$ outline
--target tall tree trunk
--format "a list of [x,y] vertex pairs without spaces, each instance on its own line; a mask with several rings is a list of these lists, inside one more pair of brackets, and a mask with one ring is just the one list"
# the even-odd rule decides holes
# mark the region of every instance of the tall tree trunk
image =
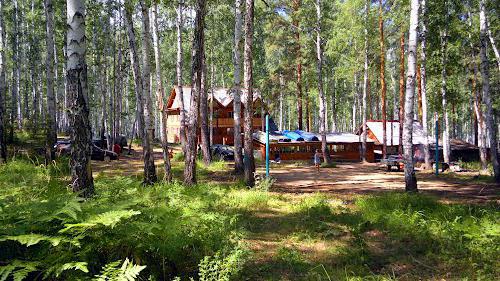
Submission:
[[416,65],[418,40],[417,35],[419,12],[419,0],[411,0],[410,9],[410,22],[408,46],[408,69],[406,87],[405,116],[403,132],[404,144],[405,174],[405,190],[408,192],[417,192],[417,181],[414,170],[413,157],[413,132],[414,98],[416,79]]
[[304,98],[306,110],[305,116],[306,120],[306,131],[310,132],[311,130],[311,114],[310,105],[309,90],[307,82],[305,86],[305,91]]
[[156,75],[157,91],[158,103],[162,120],[161,125],[161,137],[163,154],[164,166],[164,181],[168,182],[172,181],[171,165],[170,160],[167,134],[168,134],[167,128],[168,116],[167,111],[167,107],[162,75],[161,64],[161,57],[159,37],[158,24],[158,6],[156,2],[152,8],[153,12],[152,14],[153,16],[153,37],[155,61]]
[[204,48],[205,6],[205,0],[197,0],[195,9],[196,15],[194,25],[194,36],[192,44],[192,66],[191,70],[192,84],[192,88],[188,121],[185,154],[184,183],[189,186],[197,183],[196,174],[197,140],[197,135],[199,114],[200,94],[202,89]]
[[240,47],[241,43],[243,19],[242,16],[242,0],[235,0],[235,26],[234,37],[233,54],[234,76],[234,92],[233,107],[234,129],[234,137],[235,173],[240,174],[242,173],[244,169],[243,162],[241,128],[241,56]]
[[298,19],[298,14],[301,4],[301,0],[293,0],[293,9],[295,14],[296,12],[295,18],[293,22],[293,26],[295,27],[296,53],[297,67],[296,65],[297,77],[296,83],[297,91],[297,125],[299,130],[303,130],[303,104],[302,81],[302,58],[300,36],[300,29],[299,27],[300,23]]
[[431,161],[430,150],[428,140],[428,117],[427,94],[427,85],[426,66],[427,44],[427,15],[426,0],[421,0],[421,21],[422,25],[421,36],[421,54],[420,77],[422,104],[422,122],[424,137],[424,151],[425,165],[426,169],[431,169]]
[[4,105],[6,98],[6,92],[7,88],[5,74],[6,65],[5,56],[5,45],[6,47],[5,37],[6,34],[5,29],[3,4],[3,0],[0,0],[0,162],[7,162],[7,151],[5,133],[5,110]]
[[[146,151],[145,146],[146,148],[145,142],[147,138],[145,131],[144,109],[143,90],[143,82],[142,78],[138,53],[136,44],[135,33],[133,25],[132,16],[133,7],[128,3],[126,3],[125,8],[125,23],[127,30],[129,45],[129,49],[132,71],[133,69],[134,86],[136,101],[137,131],[139,136],[142,140],[143,149],[145,154]],[[144,156],[144,175],[146,179],[146,171],[148,163],[147,164],[148,159]]]
[[332,132],[336,132],[337,130],[337,115],[336,96],[336,80],[335,71],[333,68],[332,75],[333,80],[332,95],[332,125],[331,130]]
[[46,58],[46,71],[47,81],[46,85],[47,89],[47,110],[46,129],[47,133],[46,138],[46,148],[45,159],[47,165],[54,157],[52,147],[57,140],[56,113],[56,106],[54,90],[54,30],[53,17],[54,19],[52,0],[45,0],[46,34],[47,57]]
[[416,75],[417,93],[417,120],[421,122],[422,122],[422,92],[421,73],[421,68],[419,64],[417,62],[417,67],[416,71],[417,71]]
[[316,0],[316,13],[317,17],[316,30],[317,35],[316,38],[317,65],[318,85],[319,98],[320,122],[320,131],[321,137],[323,158],[325,163],[330,163],[330,157],[327,145],[326,134],[326,121],[327,123],[326,114],[326,100],[323,87],[323,74],[322,76],[323,58],[322,40],[321,33],[321,22],[322,18],[321,13],[321,0]]
[[485,15],[486,25],[486,29],[489,39],[491,45],[494,53],[497,64],[498,69],[500,73],[500,53],[495,43],[495,41],[490,28],[489,25],[489,21],[486,13],[488,12],[486,10],[484,11]]
[[368,26],[369,4],[368,0],[365,1],[364,37],[364,67],[363,86],[362,109],[362,124],[363,128],[361,137],[362,141],[361,160],[366,163],[367,159],[366,157],[367,147],[367,106],[368,84]]
[[69,113],[71,128],[70,138],[72,143],[70,165],[72,178],[71,185],[74,192],[78,192],[85,197],[89,197],[93,195],[94,191],[94,186],[91,165],[91,130],[89,118],[87,72],[87,68],[85,58],[86,49],[85,34],[85,7],[82,0],[67,0],[67,74],[66,72],[69,100]]
[[144,184],[154,184],[157,180],[156,170],[152,145],[154,135],[154,119],[152,107],[151,89],[150,85],[151,79],[150,61],[151,57],[151,46],[150,25],[148,7],[144,0],[140,0],[141,11],[142,15],[142,55],[143,63],[142,76],[144,105],[145,127],[145,137],[143,141],[144,161]]
[[441,65],[442,69],[441,74],[441,86],[442,106],[444,123],[443,136],[443,156],[445,164],[450,162],[450,138],[449,131],[450,133],[449,124],[449,120],[447,104],[447,71],[446,67],[447,61],[447,43],[448,39],[447,28],[447,24],[445,24],[444,29],[440,32],[441,48]]
[[477,62],[476,49],[473,43],[472,38],[471,30],[473,30],[472,17],[472,12],[471,14],[472,6],[471,1],[469,0],[467,3],[468,25],[469,27],[468,36],[471,54],[471,65],[473,76],[471,79],[473,102],[474,117],[475,137],[475,143],[479,148],[479,152],[482,172],[487,171],[488,162],[487,161],[487,148],[486,146],[487,142],[486,129],[483,110],[482,107],[482,102],[481,95],[477,86],[478,76],[479,70]]
[[247,91],[244,116],[244,176],[247,186],[254,186],[255,182],[254,174],[255,170],[255,166],[253,152],[253,139],[252,135],[253,131],[253,68],[252,64],[253,60],[252,52],[253,48],[253,36],[254,14],[254,0],[246,0],[245,30],[244,53],[244,87]]
[[210,133],[209,131],[208,108],[208,100],[207,77],[207,72],[206,59],[204,54],[202,60],[202,65],[200,97],[200,117],[201,125],[200,123],[201,141],[201,148],[203,156],[204,163],[207,167],[211,163],[212,159],[210,149],[210,141],[209,137]]
[[183,16],[183,12],[184,0],[178,0],[177,11],[176,29],[177,31],[177,52],[176,71],[177,85],[179,89],[179,105],[180,112],[179,116],[180,120],[180,140],[183,151],[185,154],[186,142],[186,110],[184,105],[183,82],[183,77],[182,73],[183,65],[183,49],[182,42]]
[[21,107],[19,99],[20,69],[19,58],[19,52],[18,48],[19,44],[18,21],[17,19],[18,15],[18,0],[13,0],[13,4],[14,10],[12,13],[13,17],[12,32],[13,33],[11,41],[12,43],[12,61],[13,65],[11,95],[11,120],[10,140],[13,141],[13,136],[14,122],[18,123],[16,128],[21,129],[22,123],[22,114]]
[[404,57],[405,51],[404,32],[402,32],[400,39],[400,65],[399,70],[400,74],[399,85],[399,103],[400,101],[399,108],[399,142],[398,151],[401,156],[403,153],[403,124],[405,112],[405,83],[404,78],[405,74]]
[[485,0],[480,0],[480,49],[481,66],[482,86],[482,92],[483,98],[486,108],[486,127],[489,135],[490,153],[490,159],[492,163],[495,180],[496,183],[500,183],[500,167],[498,159],[497,144],[497,128],[495,128],[494,115],[492,104],[489,91],[489,64],[487,56],[487,28]]
[[280,83],[279,102],[279,129],[280,131],[284,130],[284,99],[283,89],[284,87],[284,78],[282,73],[280,71],[279,78]]
[[385,159],[387,156],[387,119],[386,98],[386,92],[385,69],[385,56],[384,37],[384,33],[383,24],[384,26],[382,0],[379,0],[379,16],[380,48],[380,70],[381,92],[382,114],[383,134],[382,157]]

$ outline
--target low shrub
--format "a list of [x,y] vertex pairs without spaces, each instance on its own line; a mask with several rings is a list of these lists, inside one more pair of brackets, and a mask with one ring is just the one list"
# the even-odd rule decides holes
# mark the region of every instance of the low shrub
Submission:
[[220,201],[229,190],[219,186],[202,185],[186,188],[178,184],[143,187],[140,181],[132,178],[122,177],[111,178],[99,177],[95,179],[96,195],[89,200],[83,201],[65,187],[67,183],[56,177],[64,168],[48,168],[42,165],[36,166],[26,161],[13,161],[0,167],[0,262],[0,276],[11,276],[15,279],[48,279],[57,278],[66,280],[85,279],[96,276],[104,280],[123,274],[161,279],[169,279],[175,276],[197,276],[198,265],[206,256],[214,256],[219,251],[225,250],[228,254],[235,248],[241,235],[236,223],[237,217],[213,202]]

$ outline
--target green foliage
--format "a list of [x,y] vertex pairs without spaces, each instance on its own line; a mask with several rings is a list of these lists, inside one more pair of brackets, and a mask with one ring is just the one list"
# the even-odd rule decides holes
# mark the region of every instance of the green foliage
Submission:
[[270,177],[268,178],[266,177],[257,182],[254,188],[257,190],[264,191],[269,191],[276,181],[274,178]]
[[[36,166],[26,161],[11,161],[7,164],[0,166],[0,248],[0,260],[7,262],[0,276],[27,277],[32,272],[45,278],[84,279],[96,276],[102,280],[129,280],[141,276],[151,276],[155,278],[162,276],[175,276],[179,271],[186,276],[196,276],[200,260],[223,249],[229,253],[240,236],[236,223],[236,217],[214,202],[222,202],[222,198],[229,190],[220,186],[200,185],[187,189],[178,184],[143,187],[137,179],[123,177],[94,179],[97,193],[92,199],[83,201],[66,188],[63,178],[53,177],[50,169],[44,166]],[[230,254],[224,262],[229,265],[233,262]],[[221,165],[217,163],[207,169],[220,169]],[[134,265],[126,260],[133,256]],[[233,268],[226,271],[233,272]]]
[[422,255],[429,255],[439,259],[447,259],[450,265],[469,269],[479,276],[493,276],[498,274],[499,263],[497,258],[500,254],[500,214],[497,206],[484,207],[457,205],[447,205],[441,204],[431,197],[419,195],[397,194],[388,194],[383,196],[363,198],[357,201],[360,213],[367,223],[389,230],[388,234],[394,239],[402,241],[412,241],[407,244],[408,249]]
[[96,276],[95,281],[133,281],[138,278],[141,271],[147,267],[143,266],[136,265],[130,262],[127,257],[120,267],[121,262],[120,260],[106,264],[103,268],[100,274]]
[[237,248],[227,255],[225,256],[218,252],[212,256],[207,256],[203,258],[199,265],[199,281],[228,281],[240,271],[243,263],[247,254],[244,250]]

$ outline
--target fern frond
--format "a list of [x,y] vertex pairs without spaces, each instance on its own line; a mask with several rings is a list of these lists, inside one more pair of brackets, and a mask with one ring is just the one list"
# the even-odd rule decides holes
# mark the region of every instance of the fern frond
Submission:
[[0,281],[5,281],[11,275],[14,281],[21,281],[25,279],[28,275],[30,273],[38,270],[39,262],[29,261],[14,260],[9,264],[4,266],[0,266]]
[[80,246],[79,241],[74,239],[69,239],[64,237],[56,236],[50,236],[39,234],[30,233],[32,234],[26,234],[14,236],[5,236],[0,238],[0,241],[16,241],[23,245],[29,247],[37,244],[42,241],[46,241],[52,244],[53,247],[58,246],[61,242],[68,243],[76,246]]
[[121,261],[117,261],[109,263],[103,267],[101,274],[96,276],[95,281],[133,281],[137,279],[141,271],[147,267],[145,266],[141,266],[131,263],[127,257],[121,266],[120,265]]
[[83,222],[74,224],[66,224],[64,229],[63,229],[58,232],[63,233],[67,232],[71,230],[78,232],[82,232],[99,225],[107,226],[112,228],[122,220],[127,219],[133,216],[140,214],[141,212],[133,210],[119,210],[115,211],[110,211],[90,217],[89,219]]

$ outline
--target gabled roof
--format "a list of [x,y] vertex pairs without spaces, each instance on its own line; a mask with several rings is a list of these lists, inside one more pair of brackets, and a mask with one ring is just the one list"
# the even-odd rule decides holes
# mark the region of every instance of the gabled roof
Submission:
[[[399,121],[386,121],[386,133],[387,145],[399,146]],[[366,122],[368,130],[370,130],[375,138],[374,140],[376,144],[381,144],[383,141],[383,122],[379,120],[371,120]],[[423,131],[423,127],[420,122],[415,120],[413,123],[413,144],[424,144],[427,137]],[[357,134],[361,135],[363,127],[358,130]],[[392,141],[390,140],[392,136]]]
[[[213,91],[214,101],[218,103],[222,107],[227,107],[231,105],[233,101],[234,97],[234,89],[224,88],[214,88]],[[168,102],[168,109],[180,109],[180,100],[178,94],[181,90],[179,86],[174,86],[171,91]],[[184,86],[182,89],[184,105],[186,108],[190,107],[192,87]],[[253,94],[253,99],[254,103],[255,103],[261,100],[261,95],[258,90],[254,89]],[[241,100],[243,105],[245,104],[246,98],[248,91],[245,89],[241,89]],[[210,102],[211,97],[211,93],[209,89],[208,96]]]

